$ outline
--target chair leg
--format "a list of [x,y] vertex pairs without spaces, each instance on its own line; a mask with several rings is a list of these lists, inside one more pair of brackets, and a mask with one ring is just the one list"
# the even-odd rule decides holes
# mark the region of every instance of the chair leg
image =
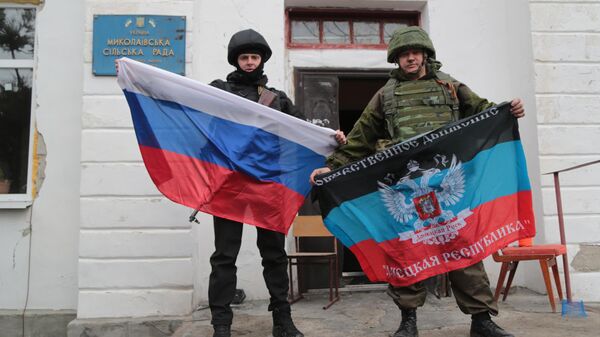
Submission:
[[324,307],[323,305],[323,310],[325,310],[329,308],[333,303],[332,298],[333,300],[333,288],[332,265],[332,261],[329,257],[328,262],[328,275],[329,295],[329,301]]
[[[333,259],[329,259],[329,293],[330,295],[328,304],[323,307],[323,310],[325,310],[332,306],[333,304],[339,300],[338,290],[337,271],[337,265],[335,260]],[[333,295],[333,289],[335,285],[335,298]]]
[[290,281],[290,285],[291,297],[289,301],[291,305],[292,304],[297,302],[303,298],[302,294],[300,290],[300,275],[301,274],[297,273],[298,277],[298,296],[294,297],[293,276],[292,272],[293,268],[291,268],[295,265],[299,270],[300,266],[297,260],[296,263],[292,263],[292,259],[289,259],[289,267]]
[[563,299],[562,289],[559,274],[557,262],[556,257],[552,258],[551,263],[554,279],[558,295],[560,300],[562,301]]
[[304,265],[305,265],[301,260],[297,260],[296,263],[297,276],[298,292],[298,297],[300,298],[304,297],[302,296],[302,292],[304,289],[305,291],[303,282],[304,276],[303,277],[304,271]]
[[547,260],[541,259],[539,260],[542,271],[542,272],[550,303],[552,310],[552,312],[556,312],[556,308],[555,301],[553,293],[552,286],[549,273]]
[[508,262],[502,262],[501,268],[496,288],[494,298],[495,301],[498,301],[500,293],[502,289],[508,268]]
[[519,261],[514,261],[509,264],[509,268],[510,270],[508,280],[505,288],[503,292],[503,297],[502,301],[504,302],[506,299],[509,293],[512,283],[515,274],[519,263]]
[[292,259],[288,257],[289,278],[289,283],[290,297],[290,301],[294,299],[293,277],[292,260]]
[[328,262],[329,276],[329,283],[329,300],[330,302],[333,298],[333,260],[331,259],[330,258]]
[[335,297],[339,299],[339,268],[338,259],[336,255],[335,262]]

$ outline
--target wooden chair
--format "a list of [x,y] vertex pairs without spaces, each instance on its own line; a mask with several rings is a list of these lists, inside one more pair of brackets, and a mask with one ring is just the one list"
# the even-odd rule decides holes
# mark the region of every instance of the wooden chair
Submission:
[[535,245],[524,247],[507,247],[493,254],[494,261],[502,263],[501,269],[495,293],[495,300],[497,301],[503,289],[503,285],[507,272],[509,272],[508,280],[504,289],[502,301],[506,300],[510,288],[517,268],[520,261],[533,260],[538,260],[540,265],[552,311],[556,313],[556,306],[549,272],[549,268],[552,268],[555,283],[560,301],[563,299],[562,291],[556,258],[566,253],[566,246],[559,244],[554,245],[549,244],[547,245]]
[[[303,298],[300,289],[301,277],[298,277],[298,296],[296,297],[294,293],[293,278],[293,266],[297,266],[309,264],[324,264],[328,266],[329,282],[329,303],[322,308],[325,310],[339,300],[338,252],[337,247],[337,241],[329,231],[324,226],[321,216],[298,216],[294,223],[292,231],[295,241],[296,253],[288,253],[289,267],[290,291],[290,303],[294,303]],[[331,250],[326,252],[304,252],[300,251],[300,238],[304,237],[325,237],[331,239]]]
[[[563,298],[557,261],[557,256],[562,256],[567,301],[571,303],[572,299],[571,294],[570,277],[567,254],[562,203],[560,189],[559,173],[568,171],[599,163],[600,159],[560,170],[547,173],[553,174],[559,226],[561,244],[555,244],[535,245],[520,247],[507,247],[493,254],[494,261],[502,263],[501,269],[495,293],[495,300],[498,300],[500,293],[504,292],[503,302],[508,295],[509,290],[519,262],[527,260],[538,260],[540,264],[552,311],[556,313],[556,306],[549,273],[549,268],[552,268],[554,278],[558,294],[560,300],[564,299]],[[508,280],[505,289],[502,290],[507,271],[509,273]]]

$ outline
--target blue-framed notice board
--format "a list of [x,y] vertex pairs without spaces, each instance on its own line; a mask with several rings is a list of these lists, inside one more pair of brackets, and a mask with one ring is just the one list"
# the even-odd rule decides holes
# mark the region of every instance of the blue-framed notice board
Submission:
[[122,57],[126,57],[158,67],[185,76],[185,44],[186,22],[185,16],[139,15],[95,15],[93,23],[93,54],[92,68],[93,74],[99,76],[116,75],[114,60]]

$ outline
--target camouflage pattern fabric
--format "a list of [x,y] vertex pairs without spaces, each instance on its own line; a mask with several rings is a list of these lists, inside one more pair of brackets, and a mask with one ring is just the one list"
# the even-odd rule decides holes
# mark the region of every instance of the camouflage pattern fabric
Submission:
[[405,78],[399,69],[393,70],[390,74],[390,80],[394,82],[393,101],[389,103],[384,92],[390,81],[375,94],[362,113],[360,117],[347,137],[348,141],[346,145],[340,146],[327,160],[327,165],[331,168],[336,168],[374,153],[393,144],[403,141],[419,134],[433,130],[452,121],[470,116],[491,107],[495,104],[480,97],[462,83],[439,71],[441,63],[430,58],[427,65],[427,74],[419,80],[412,81]]
[[397,30],[393,35],[388,46],[387,57],[388,63],[395,63],[397,60],[397,55],[403,51],[412,48],[425,50],[429,58],[436,59],[436,54],[435,49],[431,40],[426,32],[418,26],[412,26]]

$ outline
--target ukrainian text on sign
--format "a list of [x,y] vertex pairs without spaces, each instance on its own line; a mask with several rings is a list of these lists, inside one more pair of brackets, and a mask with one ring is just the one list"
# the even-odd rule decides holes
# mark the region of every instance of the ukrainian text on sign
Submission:
[[132,15],[96,15],[94,19],[93,34],[93,60],[92,70],[95,75],[116,75],[114,64],[114,60],[124,56],[185,76],[185,32],[186,21],[184,16]]

